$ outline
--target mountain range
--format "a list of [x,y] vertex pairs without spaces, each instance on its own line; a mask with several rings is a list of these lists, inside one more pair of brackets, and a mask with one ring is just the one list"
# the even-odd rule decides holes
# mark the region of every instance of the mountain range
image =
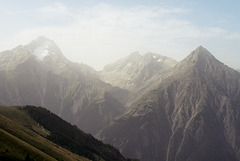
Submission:
[[141,56],[138,52],[134,52],[128,56],[111,64],[105,66],[103,70],[99,72],[102,79],[102,80],[113,85],[127,90],[134,91],[135,91],[145,85],[147,81],[151,80],[153,77],[160,76],[166,71],[172,67],[177,63],[176,61],[170,58],[156,54],[152,53],[147,53]]
[[102,131],[99,135],[102,140],[115,146],[126,156],[136,157],[143,161],[153,160],[154,161],[215,161],[235,161],[240,160],[240,142],[239,138],[240,134],[239,126],[240,120],[240,73],[228,67],[219,61],[210,53],[204,48],[200,46],[187,57],[176,65],[167,73],[163,77],[156,88],[146,93],[137,101],[132,106],[129,111],[120,117],[110,126]]
[[175,65],[178,62],[170,58],[153,53],[147,53],[141,56],[138,52],[134,52],[128,56],[111,64],[105,66],[103,70],[99,72],[100,79],[107,83],[109,83],[114,86],[130,91],[127,96],[122,103],[127,106],[128,106],[138,98],[146,91],[150,88],[160,79],[162,75]]
[[83,130],[92,134],[103,141],[117,147],[125,157],[137,158],[143,161],[216,161],[240,161],[240,132],[239,128],[240,122],[240,73],[217,60],[208,50],[201,46],[196,49],[180,62],[174,60],[170,58],[153,53],[148,53],[141,55],[137,52],[104,67],[103,71],[96,71],[87,65],[75,63],[67,60],[54,42],[44,37],[40,37],[24,46],[21,45],[11,50],[0,52],[0,104],[6,106],[18,105],[19,106],[32,105],[45,107],[49,110],[72,124],[76,125]]
[[96,77],[95,70],[86,65],[71,62],[64,57],[61,51],[54,42],[44,37],[40,37],[25,46],[19,46],[11,50],[2,52],[0,54],[0,91],[0,105],[33,105],[45,107],[64,119],[80,127],[87,132],[95,133],[100,129],[107,125],[114,117],[119,115],[124,111],[124,107],[118,100],[114,98],[115,93],[123,91],[119,88],[114,87],[102,81]]

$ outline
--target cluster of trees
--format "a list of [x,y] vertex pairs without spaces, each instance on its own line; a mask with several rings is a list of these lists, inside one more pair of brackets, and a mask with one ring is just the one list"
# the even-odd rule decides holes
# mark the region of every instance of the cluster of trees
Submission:
[[57,144],[79,155],[83,156],[92,160],[98,160],[101,158],[107,161],[124,161],[125,159],[117,149],[110,145],[102,143],[102,142],[96,139],[91,135],[85,133],[76,127],[65,121],[56,115],[42,107],[26,106],[24,108],[34,120],[46,129],[51,133],[47,138]]

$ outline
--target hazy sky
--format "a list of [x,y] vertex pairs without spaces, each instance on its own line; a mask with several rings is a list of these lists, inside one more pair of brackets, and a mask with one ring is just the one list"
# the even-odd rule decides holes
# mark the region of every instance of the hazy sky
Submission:
[[201,45],[208,49],[215,57],[224,63],[234,68],[240,68],[240,12],[239,8],[240,4],[240,0],[163,0],[92,0],[9,0],[4,0],[0,2],[0,18],[1,22],[0,29],[1,33],[0,40],[0,51],[11,49],[20,44],[24,45],[35,39],[39,36],[45,36],[55,41],[67,58],[76,62],[82,62],[91,66],[96,69],[100,69],[105,65],[118,59],[128,55],[135,51],[139,51],[142,55],[146,52],[153,52],[161,55],[168,56],[177,60],[181,60],[197,47]]

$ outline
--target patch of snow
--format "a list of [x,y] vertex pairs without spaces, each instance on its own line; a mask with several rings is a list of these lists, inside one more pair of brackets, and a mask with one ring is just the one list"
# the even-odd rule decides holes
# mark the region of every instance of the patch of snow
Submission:
[[164,60],[160,58],[156,61],[158,62],[162,62]]
[[39,47],[37,48],[33,51],[33,55],[35,55],[38,60],[43,61],[44,58],[48,55],[49,55],[49,53],[48,49],[47,49],[43,47]]
[[155,59],[158,57],[155,55],[151,56]]
[[51,44],[51,42],[47,42],[49,41],[46,42],[42,45],[33,50],[33,53],[31,54],[35,55],[38,60],[43,61],[44,58],[49,55],[49,47]]

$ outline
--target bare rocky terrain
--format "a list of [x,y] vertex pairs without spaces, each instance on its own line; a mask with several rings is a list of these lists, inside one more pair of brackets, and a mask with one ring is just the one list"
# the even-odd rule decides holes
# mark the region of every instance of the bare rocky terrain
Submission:
[[102,81],[98,78],[94,69],[86,65],[71,62],[64,57],[61,51],[54,42],[44,37],[40,37],[25,46],[19,46],[11,50],[2,52],[0,54],[0,91],[0,105],[32,105],[45,107],[64,119],[78,126],[85,131],[94,134],[100,129],[101,129],[110,123],[112,119],[120,114],[124,111],[124,106],[117,100],[118,94],[125,91],[118,88],[114,87]]
[[148,92],[131,106],[130,110],[122,116],[117,119],[114,123],[99,134],[100,138],[118,148],[126,156],[136,157],[143,161],[153,160],[154,161],[210,161],[214,160],[223,161],[229,160],[234,161],[240,160],[240,143],[239,141],[240,131],[238,127],[240,123],[240,74],[236,71],[228,67],[214,58],[215,57],[203,47],[199,47],[186,58],[169,71],[155,89]]
[[44,107],[67,121],[96,136],[103,141],[116,147],[126,157],[139,159],[143,161],[240,161],[240,73],[220,62],[206,49],[200,46],[182,61],[178,62],[170,58],[151,53],[141,55],[136,52],[116,62],[106,66],[103,70],[99,72],[84,64],[75,63],[67,60],[54,42],[44,37],[40,37],[24,46],[21,45],[11,50],[0,52],[0,105],[9,106],[16,105],[20,106],[31,105]]

